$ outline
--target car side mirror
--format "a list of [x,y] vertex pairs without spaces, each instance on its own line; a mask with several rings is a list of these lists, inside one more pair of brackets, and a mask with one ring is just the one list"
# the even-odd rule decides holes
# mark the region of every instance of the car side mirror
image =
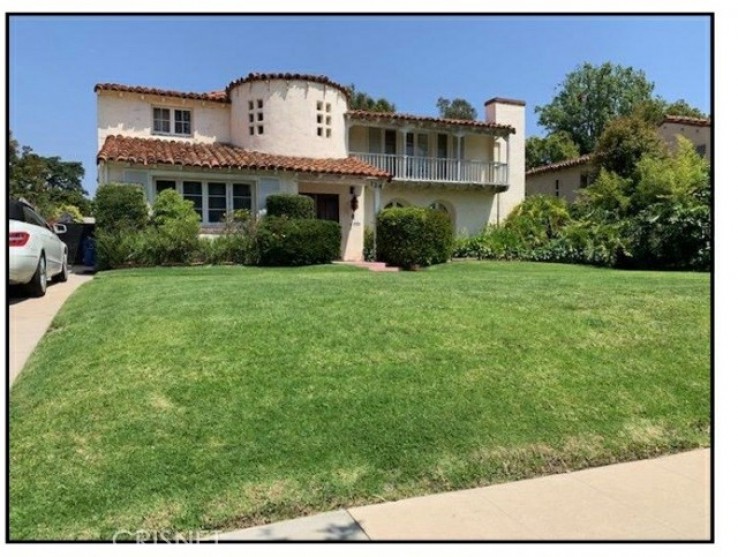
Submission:
[[61,234],[65,234],[67,231],[67,229],[66,225],[57,223],[53,225],[53,230],[57,235]]

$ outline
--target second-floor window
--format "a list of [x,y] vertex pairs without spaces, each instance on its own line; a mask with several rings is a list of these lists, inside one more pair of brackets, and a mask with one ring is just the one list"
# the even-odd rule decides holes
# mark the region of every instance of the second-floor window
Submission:
[[153,107],[153,132],[156,134],[192,136],[191,119],[191,111],[183,109],[176,109]]

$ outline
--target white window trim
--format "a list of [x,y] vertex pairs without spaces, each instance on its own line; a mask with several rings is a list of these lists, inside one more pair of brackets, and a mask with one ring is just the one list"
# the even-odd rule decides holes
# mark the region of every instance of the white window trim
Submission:
[[175,190],[184,197],[184,190],[183,186],[184,182],[199,182],[202,186],[202,217],[201,224],[205,226],[214,226],[223,224],[222,221],[210,222],[209,217],[209,183],[226,184],[226,214],[233,212],[233,184],[251,185],[251,206],[249,210],[253,215],[256,204],[257,194],[257,181],[252,179],[238,180],[234,180],[232,176],[226,179],[217,177],[201,177],[197,176],[189,177],[175,177],[164,175],[156,175],[152,177],[153,193],[153,199],[155,199],[157,194],[156,187],[157,181],[175,181]]
[[[192,108],[184,107],[176,107],[160,105],[151,105],[151,129],[152,135],[161,136],[188,137],[193,137],[194,133],[194,111]],[[169,110],[169,116],[170,132],[155,131],[154,122],[154,109],[160,109]],[[185,134],[181,133],[175,133],[175,110],[190,112],[190,133]]]

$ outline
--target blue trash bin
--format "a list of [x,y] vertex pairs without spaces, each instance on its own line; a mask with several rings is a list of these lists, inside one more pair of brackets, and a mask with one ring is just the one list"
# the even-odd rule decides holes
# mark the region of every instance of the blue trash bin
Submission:
[[85,266],[94,268],[96,265],[96,250],[95,241],[93,237],[87,236],[83,242],[83,263]]

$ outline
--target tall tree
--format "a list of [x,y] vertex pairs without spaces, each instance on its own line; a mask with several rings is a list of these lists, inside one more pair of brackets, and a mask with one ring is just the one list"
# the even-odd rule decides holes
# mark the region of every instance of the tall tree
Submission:
[[31,147],[21,146],[10,133],[8,144],[8,160],[9,168],[8,193],[10,197],[24,198],[38,208],[44,216],[49,217],[62,205],[73,205],[86,214],[90,213],[90,201],[86,196],[87,192],[82,188],[82,180],[84,173],[83,163],[63,161],[58,156],[44,157],[34,152]]
[[634,179],[637,165],[643,157],[662,158],[667,157],[667,146],[652,123],[636,115],[632,115],[613,120],[608,124],[598,140],[593,159],[593,165],[597,174],[601,170],[606,170],[626,179]]
[[470,120],[475,120],[477,117],[477,113],[474,107],[467,101],[465,99],[457,98],[450,100],[443,97],[439,97],[436,105],[439,111],[440,117],[449,119]]
[[579,147],[566,132],[557,132],[542,138],[534,136],[530,137],[526,140],[526,147],[525,156],[526,170],[577,157],[580,155]]
[[361,91],[357,91],[353,83],[349,87],[350,95],[349,108],[352,110],[359,110],[384,113],[395,113],[396,109],[395,104],[384,98],[375,99],[366,93]]
[[535,111],[539,116],[539,124],[551,132],[568,132],[583,154],[592,152],[597,139],[611,119],[631,114],[635,106],[650,99],[655,85],[647,79],[644,72],[630,67],[625,67],[608,62],[598,66],[588,63],[581,65],[574,71],[567,74],[556,95],[549,104],[535,107]]

